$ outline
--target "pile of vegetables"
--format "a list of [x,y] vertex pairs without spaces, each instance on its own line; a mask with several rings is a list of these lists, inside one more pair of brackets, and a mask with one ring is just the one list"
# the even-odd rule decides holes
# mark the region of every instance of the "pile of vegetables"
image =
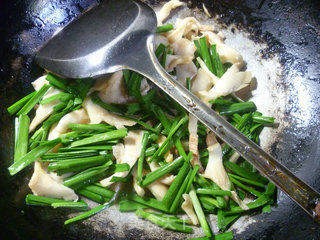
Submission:
[[[15,147],[14,162],[9,168],[10,175],[15,175],[31,164],[35,162],[35,167],[48,177],[53,176],[60,177],[59,188],[68,193],[69,199],[63,195],[59,198],[30,194],[25,197],[27,205],[46,206],[57,208],[68,208],[84,212],[64,222],[68,224],[85,219],[104,210],[117,203],[121,212],[135,211],[136,215],[166,229],[188,233],[192,233],[191,225],[200,224],[206,237],[196,239],[215,239],[224,240],[233,238],[232,231],[214,235],[210,226],[205,214],[216,214],[218,218],[217,226],[222,233],[241,216],[255,212],[270,212],[270,207],[275,201],[275,186],[264,177],[229,146],[213,136],[201,123],[196,122],[197,147],[198,153],[192,152],[187,145],[191,135],[189,123],[191,116],[173,100],[163,92],[155,88],[151,89],[145,94],[141,94],[141,83],[144,77],[133,71],[123,70],[123,77],[127,93],[131,101],[123,104],[107,103],[100,98],[98,92],[92,90],[95,81],[91,79],[75,80],[63,79],[50,73],[45,77],[48,82],[39,89],[23,98],[8,108],[8,113],[17,115],[15,123]],[[228,94],[209,101],[213,109],[223,116],[236,128],[254,142],[259,143],[259,135],[264,127],[274,123],[274,118],[263,116],[256,108],[254,102],[243,102],[233,94]],[[86,124],[80,123],[69,123],[66,132],[53,139],[48,139],[48,134],[66,115],[81,110],[88,98],[94,104],[123,119],[134,123],[129,126],[117,128],[107,123]],[[222,62],[216,50],[216,45],[211,45],[204,36],[193,41],[196,48],[193,62],[199,68],[204,64],[217,78],[221,78],[232,64]],[[131,134],[141,133],[138,157],[135,162],[119,163],[115,152],[116,146],[126,145],[126,138]],[[58,100],[52,112],[33,133],[29,133],[30,119],[28,115],[32,115],[34,106],[44,106]],[[166,58],[174,53],[171,47],[162,43],[157,46],[155,53],[163,67],[166,68]],[[227,178],[228,188],[222,187],[227,184],[221,181],[214,172],[222,168],[227,170],[222,178]],[[155,197],[152,187],[158,184],[165,188],[163,196]],[[78,199],[77,195],[96,202],[97,206],[89,210],[86,201]],[[173,29],[173,25],[163,25],[157,29],[157,33],[164,33]],[[187,88],[192,91],[192,79],[188,77],[184,80]],[[49,89],[56,89],[60,92],[44,98]],[[188,219],[180,217],[184,212],[188,215]],[[169,73],[176,76],[175,68]],[[246,197],[248,204],[242,202]]]

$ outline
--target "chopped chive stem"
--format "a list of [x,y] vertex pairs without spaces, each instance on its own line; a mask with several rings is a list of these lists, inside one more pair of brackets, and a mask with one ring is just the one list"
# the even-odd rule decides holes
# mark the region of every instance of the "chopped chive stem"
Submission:
[[234,173],[242,177],[258,182],[265,184],[269,182],[266,178],[256,173],[250,171],[245,168],[242,167],[236,164],[229,161],[225,161],[224,164],[226,167]]
[[170,205],[173,201],[177,194],[183,182],[189,171],[190,167],[189,163],[188,162],[184,162],[183,166],[180,169],[174,180],[171,184],[167,192],[162,201],[164,205],[168,209]]
[[253,118],[253,122],[267,124],[274,124],[275,117],[274,119],[274,117],[262,116],[257,116],[253,115],[252,120]]
[[140,203],[128,200],[122,200],[121,202],[120,200],[119,207],[119,211],[122,212],[136,211],[138,209],[142,209],[147,208],[149,207],[145,205]]
[[200,44],[198,40],[195,40],[193,41],[195,46],[196,46],[195,56],[199,56],[202,57],[201,54],[201,49]]
[[91,146],[75,147],[74,148],[68,147],[63,147],[58,149],[58,153],[64,153],[76,151],[91,151],[89,150],[96,151],[103,151],[112,150],[112,145],[99,145],[95,146]]
[[264,188],[265,186],[266,185],[259,182],[254,181],[246,178],[241,177],[237,175],[229,173],[228,175],[234,179],[239,180],[246,183],[259,187]]
[[81,195],[98,203],[102,204],[106,202],[108,200],[103,196],[89,190],[82,188],[80,190],[79,188],[76,192]]
[[186,188],[189,180],[192,174],[192,172],[190,169],[184,181],[183,182],[170,207],[169,212],[172,213],[176,212],[177,208],[182,205],[182,196],[185,191]]
[[173,146],[174,144],[178,143],[178,147],[179,147],[179,143],[181,148],[179,148],[177,149],[179,153],[179,154],[183,156],[185,160],[187,160],[187,156],[183,148],[182,143],[180,144],[179,141],[181,142],[181,140],[180,140],[185,134],[187,129],[185,125],[184,125],[180,128],[179,128],[173,136],[171,140],[166,143],[164,144],[166,145],[161,145],[161,149],[162,148],[159,152],[160,152],[158,155],[158,159],[162,156],[166,154]]
[[84,201],[79,201],[81,202],[56,202],[51,204],[52,207],[55,208],[68,208],[75,209],[81,211],[87,210],[88,206]]
[[219,230],[224,231],[226,230],[228,226],[238,218],[241,216],[238,214],[233,215],[229,216],[224,216],[223,213],[225,211],[221,210],[218,210],[218,223],[217,223]]
[[138,157],[137,172],[137,182],[140,186],[142,183],[142,178],[143,164],[145,157],[146,147],[148,143],[149,137],[149,133],[147,132],[146,131],[143,135],[142,141],[141,144],[142,146],[139,158]]
[[167,67],[166,66],[167,51],[167,47],[166,47],[163,52],[162,55],[160,63],[163,68]]
[[[263,194],[254,201],[247,204],[247,205],[249,209],[250,210],[258,208],[263,206],[264,205],[268,204],[270,201],[270,199],[268,195],[267,194]],[[223,212],[223,215],[226,216],[232,215],[244,212],[249,210],[244,210],[241,207],[237,206],[232,208],[230,209],[232,210]]]
[[49,83],[53,86],[63,90],[68,91],[67,82],[68,81],[59,77],[49,73],[46,77],[46,80],[50,82]]
[[18,101],[14,103],[14,104],[7,108],[7,111],[12,115],[16,113],[36,94],[36,91],[34,91]]
[[69,126],[70,129],[74,131],[99,131],[104,132],[116,129],[114,127],[106,124],[78,124],[70,123]]
[[156,133],[158,131],[152,127],[148,124],[144,122],[139,120],[140,119],[136,119],[135,117],[128,116],[126,115],[120,115],[120,116],[129,120],[135,121],[136,123],[149,130]]
[[187,155],[183,147],[182,143],[180,139],[176,139],[174,145],[175,143],[176,149],[177,149],[179,154],[186,160],[187,160]]
[[18,119],[18,124],[17,128],[18,130],[16,134],[15,143],[14,162],[18,161],[18,160],[26,154],[27,154],[28,148],[28,137],[30,121],[29,117],[26,115],[20,115]]
[[161,217],[169,221],[173,221],[178,223],[189,224],[189,220],[183,219],[181,219],[173,215],[163,214],[165,213],[152,212],[148,211],[154,215]]
[[213,73],[219,78],[221,78],[225,71],[219,56],[216,50],[216,46],[217,45],[213,44],[210,49],[211,50],[210,52],[212,61],[213,69]]
[[246,113],[250,112],[254,112],[256,110],[256,106],[255,105],[253,102],[243,102],[241,103],[235,103],[228,105],[224,105],[220,106],[217,108],[219,112],[220,115],[224,115],[229,116],[237,113],[238,114]]
[[189,179],[188,180],[187,186],[186,187],[185,192],[188,193],[192,184],[197,173],[200,167],[198,164],[196,164],[193,169],[191,173],[191,175]]
[[27,205],[47,206],[51,206],[55,208],[58,207],[70,208],[78,210],[86,210],[88,206],[84,201],[76,202],[66,201],[62,199],[58,199],[46,197],[39,196],[31,194],[28,194],[25,199]]
[[115,192],[111,190],[109,190],[104,187],[99,186],[95,185],[90,185],[86,186],[80,189],[81,190],[87,190],[93,192],[102,196],[105,198],[111,199],[114,196]]
[[80,220],[83,220],[96,214],[108,208],[114,204],[114,202],[113,200],[109,200],[111,201],[104,203],[106,204],[100,205],[82,214],[68,220],[66,220],[64,224],[66,225]]
[[227,232],[221,233],[217,235],[216,234],[214,240],[233,240],[233,232],[231,231],[229,232]]
[[[218,204],[219,207],[222,208],[227,208],[227,203],[224,197],[217,195],[216,197]],[[213,189],[216,190],[220,190],[220,188],[217,184],[213,183]]]
[[15,144],[14,146],[16,149],[17,137],[18,139],[19,125],[19,117],[15,117],[14,124],[14,140]]
[[207,44],[207,39],[205,37],[201,37],[199,40],[200,44],[201,55],[203,60],[210,71],[214,73],[213,65],[212,64],[212,60],[210,54],[209,48]]
[[17,115],[28,114],[33,108],[40,100],[43,97],[50,87],[50,86],[46,84],[42,86],[40,90],[35,93],[29,100],[20,110],[17,114]]
[[262,209],[262,213],[270,213],[271,211],[271,205],[265,205]]
[[167,212],[167,208],[163,203],[162,201],[159,201],[153,198],[147,197],[141,197],[137,195],[132,195],[131,197],[130,195],[130,200],[140,203],[152,208],[160,210],[164,212]]
[[266,193],[268,196],[273,196],[275,192],[276,188],[275,184],[271,183],[273,182],[268,182],[267,186]]
[[154,159],[162,154],[165,148],[166,144],[168,144],[172,137],[180,127],[182,125],[188,120],[188,116],[186,114],[184,117],[180,119],[178,123],[171,129],[167,137],[163,143],[158,149],[152,157],[153,158],[150,158],[149,162],[152,162]]
[[145,187],[152,183],[158,179],[162,177],[166,174],[176,169],[185,161],[183,158],[184,157],[179,157],[172,161],[172,162],[161,167],[152,172],[148,173],[144,178],[141,184],[142,187]]
[[26,199],[25,197],[26,204],[31,205],[44,205],[49,206],[53,203],[60,202],[65,202],[65,200],[61,199],[59,199],[47,197],[40,196],[31,194],[27,194]]
[[231,196],[231,192],[229,191],[219,190],[207,189],[203,188],[199,188],[195,191],[199,194],[209,195],[218,196]]
[[92,144],[100,143],[105,141],[117,139],[125,137],[127,134],[127,129],[121,129],[119,130],[115,130],[104,133],[98,134],[94,136],[86,138],[76,141],[72,142],[70,146],[73,147],[78,147],[87,145]]
[[112,161],[110,161],[105,164],[101,166],[88,169],[80,173],[65,179],[64,178],[63,184],[68,187],[75,189],[77,189],[89,184],[100,179],[104,175],[106,171],[112,163]]
[[128,180],[126,177],[121,177],[113,176],[110,181],[111,182],[121,182],[125,183],[129,181]]
[[46,143],[35,148],[19,159],[11,165],[8,169],[10,173],[10,175],[13,175],[17,173],[36,160],[53,148],[61,142],[61,139],[59,138],[54,140],[53,140],[46,142]]
[[[157,148],[156,146],[152,146],[148,148],[145,150],[145,157],[151,156],[156,152]],[[149,134],[149,138],[150,140],[150,136]]]
[[199,200],[197,196],[195,188],[194,188],[192,184],[191,187],[189,194],[195,211],[201,226],[204,231],[206,236],[208,237],[212,237],[212,232],[208,223],[205,216]]
[[191,90],[191,81],[190,77],[187,77],[186,80],[186,87],[190,92]]
[[111,155],[99,155],[97,156],[86,157],[80,158],[76,158],[64,160],[53,162],[48,165],[48,170],[50,171],[54,171],[66,169],[71,168],[87,168],[95,166],[100,165],[111,159]]
[[192,233],[192,228],[188,227],[189,226],[184,225],[174,222],[170,221],[166,221],[166,219],[155,215],[151,213],[143,211],[142,209],[138,209],[136,212],[136,215],[148,220],[164,228],[172,230],[177,231],[188,233]]
[[123,163],[121,164],[115,164],[111,165],[108,171],[113,172],[111,173],[122,172],[129,171],[130,169],[130,165],[127,163]]
[[211,197],[199,196],[199,199],[201,203],[203,203],[207,204],[212,205],[218,208],[221,208],[219,205],[218,201],[215,199]]
[[90,156],[99,155],[99,152],[95,150],[78,150],[80,151],[63,152],[53,153],[49,153],[45,154],[40,158],[45,159],[52,159],[50,160],[59,159],[57,160],[64,159],[80,157],[79,158]]
[[210,103],[217,106],[224,105],[230,105],[235,103],[235,102],[222,99],[223,98],[218,98],[214,100],[210,100],[209,103]]
[[166,131],[169,132],[170,130],[171,125],[170,121],[167,117],[162,109],[157,106],[152,109],[159,120],[163,126]]
[[193,238],[187,240],[210,240],[210,238],[206,237],[196,237],[198,238]]
[[160,58],[164,51],[165,51],[166,47],[163,43],[160,43],[155,52],[155,54],[158,60]]
[[40,103],[42,105],[44,105],[56,100],[63,100],[64,102],[69,100],[73,97],[72,94],[67,93],[63,92],[61,93],[59,93],[54,95],[41,100]]
[[168,24],[166,25],[158,26],[156,30],[156,33],[161,33],[169,31],[173,29],[173,25],[172,24]]
[[206,209],[206,211],[211,213],[214,212],[217,208],[215,205],[209,204],[205,202],[201,202],[201,204],[205,211]]

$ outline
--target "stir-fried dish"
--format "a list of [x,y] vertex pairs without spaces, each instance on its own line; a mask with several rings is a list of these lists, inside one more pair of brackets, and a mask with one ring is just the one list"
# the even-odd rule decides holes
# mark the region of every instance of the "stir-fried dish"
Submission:
[[[34,171],[29,183],[32,194],[26,196],[26,204],[60,208],[68,208],[81,211],[79,215],[66,221],[66,225],[89,217],[115,204],[119,206],[120,212],[135,211],[136,215],[167,229],[189,233],[193,233],[192,225],[202,227],[205,237],[198,239],[233,239],[233,232],[225,232],[240,216],[255,212],[270,212],[270,208],[275,200],[275,186],[264,177],[237,153],[167,95],[153,85],[141,75],[129,70],[123,70],[106,77],[94,79],[69,80],[47,73],[33,82],[34,91],[8,108],[9,113],[17,115],[15,125],[15,145],[14,162],[9,168],[10,175],[15,175],[29,165],[34,165]],[[245,102],[237,97],[236,92],[249,86],[253,75],[248,71],[242,71],[245,64],[241,55],[234,49],[224,43],[224,35],[209,25],[203,25],[193,17],[178,19],[175,24],[163,24],[171,10],[184,4],[177,0],[170,0],[158,13],[158,27],[154,42],[155,54],[163,67],[190,91],[228,120],[231,124],[254,142],[259,143],[259,135],[264,127],[274,124],[274,118],[263,116],[256,108],[254,102]],[[207,214],[217,214],[217,222],[208,222]],[[221,233],[214,236],[210,226],[216,225]],[[97,203],[96,207],[89,209],[87,202],[89,199]]]

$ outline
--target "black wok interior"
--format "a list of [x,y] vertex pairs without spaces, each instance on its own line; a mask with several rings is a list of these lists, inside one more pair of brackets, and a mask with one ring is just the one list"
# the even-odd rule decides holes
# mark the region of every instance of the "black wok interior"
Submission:
[[[320,16],[319,1],[305,0],[300,1],[296,0],[249,0],[245,1],[237,0],[196,0],[187,2],[189,7],[201,7],[203,2],[213,15],[218,14],[221,21],[227,24],[235,23],[239,28],[246,30],[254,41],[267,43],[268,48],[260,52],[265,59],[277,53],[283,68],[283,82],[280,87],[288,92],[285,115],[289,124],[281,133],[270,149],[270,153],[278,159],[305,181],[319,191],[320,177],[320,138],[319,134],[320,112]],[[30,177],[31,171],[24,171],[16,176],[10,178],[7,168],[11,163],[13,154],[13,118],[6,112],[6,108],[32,90],[30,82],[40,75],[43,71],[34,64],[34,55],[37,50],[58,28],[65,25],[82,12],[97,1],[93,0],[67,0],[63,1],[53,0],[18,0],[14,1],[2,1],[0,12],[0,110],[1,117],[0,133],[0,239],[145,239],[141,230],[125,232],[125,238],[120,238],[111,234],[104,234],[96,232],[81,223],[68,227],[63,227],[64,212],[43,208],[25,206],[24,197],[28,192],[27,181]],[[278,192],[278,206],[272,208],[272,213],[255,216],[256,222],[240,234],[236,234],[235,239],[316,239],[320,239],[320,229],[308,216],[287,197]],[[308,93],[306,105],[297,104],[301,101],[298,86],[303,87]],[[311,116],[311,120],[304,124],[297,124],[305,119],[303,114],[307,111]],[[161,0],[145,1],[152,5],[157,5]]]

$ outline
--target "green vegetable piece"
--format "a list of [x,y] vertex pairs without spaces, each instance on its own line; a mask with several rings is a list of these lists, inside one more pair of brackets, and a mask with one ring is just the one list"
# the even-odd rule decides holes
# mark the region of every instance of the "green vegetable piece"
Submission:
[[115,192],[111,190],[106,189],[105,187],[99,186],[95,184],[91,185],[89,185],[82,188],[83,189],[93,192],[102,196],[105,198],[110,199],[114,196]]
[[66,186],[74,189],[78,189],[82,187],[98,180],[103,177],[106,173],[106,171],[110,166],[112,163],[112,161],[109,161],[103,165],[98,167],[94,167],[86,170],[68,178],[64,179],[63,184]]
[[109,200],[103,196],[89,190],[82,188],[80,190],[79,188],[76,192],[81,195],[98,203],[103,204],[107,201]]
[[33,162],[44,154],[48,152],[49,150],[53,148],[61,142],[61,140],[59,137],[58,139],[52,140],[45,143],[32,150],[28,153],[19,159],[11,165],[8,169],[10,173],[10,175],[13,175],[17,173]]
[[256,110],[256,107],[254,103],[252,102],[243,102],[241,103],[235,103],[228,105],[223,105],[218,107],[219,113],[220,115],[224,115],[229,116],[235,114],[240,114],[244,113],[253,112]]
[[86,138],[76,141],[72,142],[70,146],[73,147],[85,146],[85,145],[101,143],[110,140],[117,139],[125,137],[127,134],[127,129],[122,129],[118,130],[115,130],[104,133],[98,134],[91,137]]
[[147,208],[149,207],[145,205],[140,203],[128,200],[122,200],[121,202],[120,200],[119,207],[119,211],[122,212],[136,211],[138,209],[142,209]]
[[76,202],[69,202],[65,201],[67,202],[59,202],[53,203],[50,205],[54,208],[68,208],[77,210],[82,211],[87,210],[88,206],[84,201]]
[[44,105],[56,100],[62,100],[64,102],[68,101],[73,98],[72,94],[67,93],[63,92],[61,93],[59,93],[49,97],[41,100],[40,103],[42,105]]
[[156,30],[156,33],[161,33],[169,31],[173,29],[173,25],[172,24],[168,24],[166,25],[158,26]]
[[25,199],[27,205],[46,206],[51,206],[55,208],[59,207],[70,208],[77,210],[86,210],[88,206],[84,201],[74,202],[70,201],[66,201],[62,199],[58,199],[46,197],[39,196],[31,194],[28,194]]
[[114,127],[106,124],[78,124],[70,123],[69,126],[70,129],[74,131],[94,131],[105,132],[110,131],[115,129]]
[[187,182],[187,184],[185,192],[188,193],[191,186],[198,171],[200,167],[198,164],[196,165],[195,165],[191,173],[191,175]]
[[174,213],[177,209],[180,205],[181,206],[183,198],[182,200],[182,197],[183,193],[187,192],[185,191],[188,184],[189,180],[190,179],[192,175],[192,171],[190,169],[186,177],[181,186],[170,207],[169,211],[170,213]]
[[149,133],[147,132],[146,131],[143,135],[142,141],[141,144],[142,146],[140,154],[138,161],[137,168],[137,182],[140,186],[142,183],[142,178],[143,164],[145,156],[146,148],[146,147],[148,143],[149,137]]
[[245,168],[242,167],[236,164],[229,161],[224,161],[224,165],[230,170],[236,174],[242,177],[255,181],[265,184],[269,182],[266,178],[256,173],[250,171]]
[[107,161],[111,159],[111,155],[97,155],[99,156],[95,156],[80,158],[76,158],[72,159],[62,160],[50,163],[48,166],[48,170],[50,171],[54,171],[67,169],[71,169],[76,168],[78,172],[79,171],[87,168],[92,167],[106,163]]
[[188,162],[184,162],[183,166],[180,169],[174,180],[171,184],[165,196],[162,201],[164,205],[168,209],[176,196],[178,192],[180,187],[181,187],[182,183],[189,172],[190,166]]
[[152,172],[148,173],[144,178],[141,184],[142,187],[145,187],[152,183],[166,174],[170,172],[178,167],[185,161],[183,158],[184,157],[179,157],[173,161],[172,162],[161,167]]
[[236,179],[254,186],[264,188],[265,186],[266,185],[259,182],[255,181],[245,178],[239,176],[234,174],[229,173],[228,175],[234,179]]
[[26,115],[20,115],[18,119],[18,123],[16,127],[17,129],[17,131],[15,139],[15,143],[14,162],[16,162],[17,161],[26,154],[27,154],[28,148],[28,137],[30,121],[29,117]]
[[207,195],[218,196],[231,196],[231,192],[229,191],[220,190],[208,189],[202,188],[198,188],[196,191],[196,193],[201,194]]
[[249,192],[254,195],[258,197],[262,195],[262,193],[254,189],[243,184],[234,178],[230,176],[230,178],[231,182],[242,188],[244,190]]
[[233,240],[233,232],[230,231],[230,232],[221,233],[217,235],[215,235],[214,240]]
[[113,200],[109,200],[111,201],[104,203],[106,204],[100,205],[82,214],[70,219],[66,221],[65,220],[65,225],[81,220],[83,220],[92,216],[108,208],[113,205],[115,201]]
[[164,212],[167,212],[167,207],[163,204],[164,203],[153,198],[147,197],[141,197],[137,195],[131,195],[129,199],[133,201],[137,202],[152,208],[157,209]]
[[240,215],[238,214],[233,215],[229,216],[224,216],[223,211],[224,210],[218,210],[218,222],[217,227],[218,225],[219,230],[224,231],[227,229],[230,224],[240,217]]
[[7,108],[7,111],[12,115],[16,113],[36,94],[36,91],[34,91],[18,101],[14,103],[14,104]]
[[199,200],[196,193],[195,189],[192,184],[191,187],[189,194],[194,208],[194,209],[199,220],[201,226],[204,231],[206,236],[208,237],[212,237],[212,232],[208,223],[205,216]]
[[148,220],[164,228],[172,230],[177,231],[188,233],[192,233],[192,228],[188,227],[188,226],[177,223],[172,221],[168,221],[167,219],[160,217],[148,212],[143,211],[142,209],[138,209],[136,212],[136,215]]
[[42,86],[40,90],[35,93],[29,100],[20,110],[17,114],[18,115],[27,115],[40,100],[43,97],[50,87],[50,86],[46,84]]

